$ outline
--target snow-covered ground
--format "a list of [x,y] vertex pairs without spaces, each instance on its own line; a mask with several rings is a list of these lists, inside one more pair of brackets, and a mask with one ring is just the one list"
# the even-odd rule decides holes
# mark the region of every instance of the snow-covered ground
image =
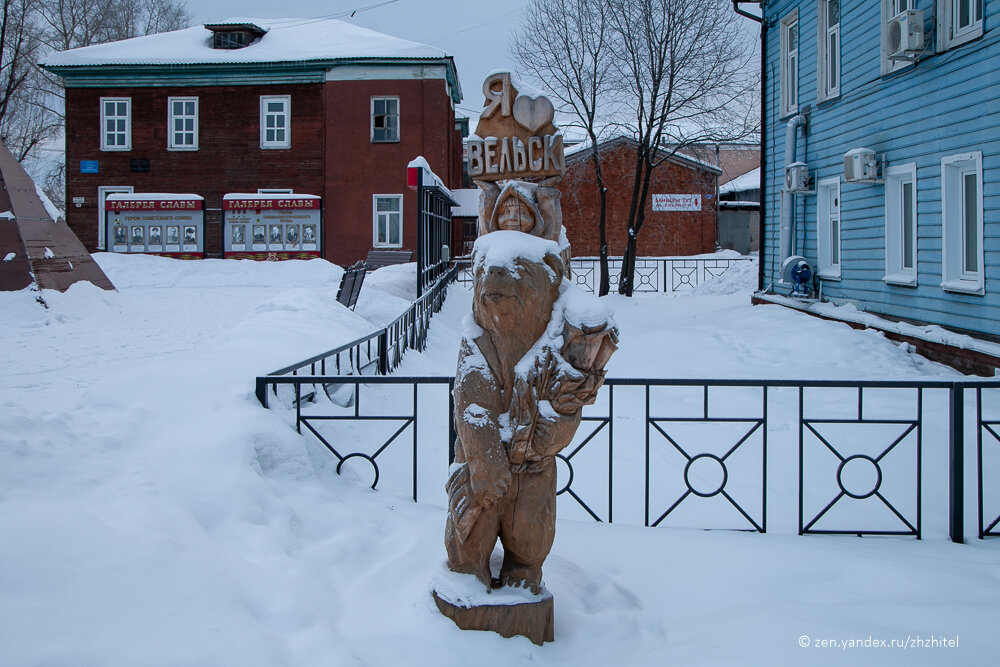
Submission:
[[[64,294],[46,292],[43,310],[31,292],[0,293],[0,486],[0,665],[502,665],[526,662],[581,665],[992,664],[992,634],[1000,617],[1000,541],[947,542],[934,515],[924,540],[790,535],[784,509],[766,535],[562,521],[544,576],[556,604],[556,642],[540,647],[487,633],[461,632],[434,607],[428,589],[443,563],[443,509],[338,477],[313,442],[290,428],[282,409],[262,410],[253,395],[253,377],[375,331],[403,311],[412,297],[413,266],[387,268],[369,275],[355,313],[334,301],[341,270],[321,260],[266,263],[223,261],[184,262],[143,256],[97,255],[118,293],[78,284]],[[750,271],[729,273],[685,297],[607,297],[623,335],[609,372],[614,377],[953,379],[960,376],[876,335],[772,306],[749,306]],[[409,353],[397,374],[450,375],[454,370],[461,317],[469,311],[469,294],[456,286],[432,324],[427,353]],[[922,647],[931,638],[957,641],[957,647]],[[823,640],[863,643],[824,647]]]

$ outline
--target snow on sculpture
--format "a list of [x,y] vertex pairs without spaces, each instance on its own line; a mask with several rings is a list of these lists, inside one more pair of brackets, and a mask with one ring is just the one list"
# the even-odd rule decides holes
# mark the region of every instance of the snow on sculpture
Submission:
[[[516,613],[507,601],[494,606],[465,604],[439,589],[434,592],[440,609],[463,628],[494,630],[506,636],[523,633],[537,643],[552,639],[552,597],[543,591],[542,565],[554,542],[556,499],[556,456],[570,443],[580,423],[583,406],[593,403],[603,382],[605,365],[616,348],[617,331],[610,313],[597,298],[568,283],[570,249],[562,225],[558,185],[563,168],[562,137],[553,123],[552,104],[542,96],[525,97],[506,71],[489,75],[484,86],[486,108],[478,126],[472,171],[480,188],[479,234],[473,254],[474,290],[472,314],[466,318],[454,390],[456,422],[455,460],[446,483],[449,500],[445,539],[450,571],[475,576],[486,591],[503,587],[526,590],[526,595],[549,601],[545,611]],[[503,547],[503,562],[495,576],[489,560],[498,539]],[[541,176],[540,182],[516,180],[514,176]]]

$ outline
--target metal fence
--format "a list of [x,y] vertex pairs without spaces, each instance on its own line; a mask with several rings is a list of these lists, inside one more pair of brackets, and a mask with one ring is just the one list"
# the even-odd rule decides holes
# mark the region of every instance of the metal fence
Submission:
[[[964,539],[967,467],[974,482],[978,537],[1000,534],[1000,382],[607,379],[594,405],[587,407],[574,441],[557,457],[560,515],[609,522],[766,532],[775,515],[786,529],[797,521],[798,534],[924,536],[929,511],[935,534],[947,533],[958,543]],[[372,487],[406,492],[415,500],[441,501],[447,468],[454,456],[453,377],[380,377],[268,376],[257,378],[257,395],[265,406],[275,397],[297,427],[334,455],[338,474],[347,465],[364,462]],[[974,465],[966,465],[965,452],[974,452]],[[964,436],[967,425],[975,432],[969,443]]]
[[[634,293],[677,293],[684,292],[721,275],[730,268],[742,262],[750,262],[751,258],[712,258],[663,257],[659,258],[640,258],[636,260]],[[599,259],[592,257],[576,257],[571,260],[572,281],[586,291],[594,293],[600,277]],[[622,257],[609,258],[609,284],[612,291],[617,290],[622,262]],[[470,262],[463,262],[457,281],[471,288],[473,280]]]
[[[307,372],[310,376],[321,375],[357,375],[386,374],[398,366],[407,349],[425,350],[427,332],[432,315],[440,310],[446,297],[447,287],[455,278],[459,270],[458,266],[452,266],[398,318],[380,330],[335,348],[270,373],[266,377],[272,377],[288,375],[296,376],[301,372]],[[258,394],[258,399],[264,402],[265,398]]]

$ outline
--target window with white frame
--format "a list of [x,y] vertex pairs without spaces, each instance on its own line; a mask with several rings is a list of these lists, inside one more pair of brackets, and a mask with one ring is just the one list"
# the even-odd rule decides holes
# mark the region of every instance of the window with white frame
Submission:
[[840,205],[840,177],[819,180],[817,191],[817,231],[818,273],[819,277],[829,279],[841,279],[841,228]]
[[943,157],[942,162],[942,220],[943,246],[942,287],[946,290],[980,294],[984,293],[983,208],[983,176],[981,151]]
[[260,114],[261,148],[290,148],[290,96],[285,96],[260,96],[260,103],[261,107]]
[[885,176],[885,221],[886,273],[883,279],[886,283],[911,286],[917,285],[917,219],[916,196],[916,163],[910,163],[887,168]]
[[373,195],[374,247],[402,247],[402,195]]
[[198,150],[198,97],[169,97],[168,102],[168,125],[169,129],[168,148],[174,150]]
[[131,150],[131,98],[101,98],[101,151],[126,151]]
[[371,142],[399,142],[399,97],[372,97],[371,102]]
[[841,46],[840,23],[840,0],[818,0],[818,27],[819,31],[818,40],[818,99],[822,101],[838,96],[840,92]]
[[983,8],[984,0],[937,0],[937,20],[938,50],[945,50],[977,38],[983,34]]
[[781,50],[780,73],[780,94],[781,116],[787,116],[797,112],[798,86],[798,58],[799,32],[798,13],[797,9],[781,20],[780,29],[780,46]]
[[905,11],[916,9],[916,0],[882,0],[881,45],[881,74],[885,75],[913,65],[915,61],[889,58],[889,36],[890,28],[889,23],[892,19]]

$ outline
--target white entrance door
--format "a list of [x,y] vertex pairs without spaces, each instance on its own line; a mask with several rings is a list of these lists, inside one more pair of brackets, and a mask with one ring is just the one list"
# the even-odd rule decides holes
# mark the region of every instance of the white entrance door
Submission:
[[98,189],[98,248],[102,250],[106,248],[106,228],[105,201],[108,195],[121,193],[130,194],[134,192],[134,186],[100,186]]

